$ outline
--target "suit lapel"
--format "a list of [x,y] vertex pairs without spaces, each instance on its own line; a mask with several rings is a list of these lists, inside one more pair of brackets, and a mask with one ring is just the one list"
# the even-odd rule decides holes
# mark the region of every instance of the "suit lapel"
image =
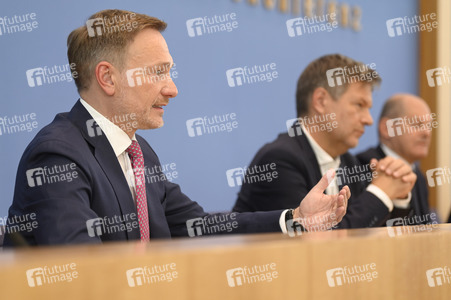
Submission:
[[302,131],[303,134],[295,137],[298,143],[302,150],[301,153],[305,156],[305,160],[304,160],[307,167],[308,173],[309,171],[309,176],[312,180],[313,185],[317,185],[316,184],[322,177],[322,176],[319,164],[315,155],[313,149],[308,141],[307,137],[306,137],[304,132]]
[[381,147],[380,143],[376,149],[376,151],[379,156],[378,160],[379,159],[384,158],[386,155]]
[[421,187],[426,185],[424,176],[422,174],[420,169],[419,168],[418,164],[415,165],[415,169],[414,171],[417,176],[417,181],[414,186],[412,192],[412,204],[415,214],[419,216],[429,212],[427,207],[424,207],[423,203],[425,203],[422,198],[423,198]]
[[[79,100],[77,102],[69,114],[69,118],[80,130],[83,136],[88,143],[94,147],[94,155],[105,175],[108,179],[116,195],[116,199],[120,207],[122,216],[133,213],[137,214],[136,208],[128,185],[116,156],[108,140],[104,134],[91,136],[88,134],[87,127],[87,121],[93,118],[84,107]],[[140,238],[139,230],[133,230],[126,233],[129,239],[133,239]]]

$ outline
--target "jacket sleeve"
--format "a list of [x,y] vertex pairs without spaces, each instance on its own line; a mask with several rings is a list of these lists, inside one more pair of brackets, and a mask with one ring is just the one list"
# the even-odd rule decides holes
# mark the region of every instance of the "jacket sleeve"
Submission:
[[166,209],[166,219],[173,237],[181,237],[206,235],[229,234],[259,233],[270,232],[281,232],[279,221],[282,210],[267,212],[242,213],[230,212],[207,214],[198,203],[191,200],[183,193],[178,185],[170,182],[166,182],[166,197],[165,201]]
[[[90,237],[87,229],[86,220],[97,218],[96,214],[90,207],[90,195],[91,191],[89,182],[91,180],[80,166],[81,164],[70,154],[73,153],[71,146],[61,141],[47,141],[35,147],[24,155],[20,163],[17,174],[14,200],[9,212],[9,220],[23,220],[22,225],[16,226],[15,221],[8,225],[8,233],[19,232],[30,245],[74,244],[83,243],[100,243],[100,237]],[[13,245],[10,236],[5,236],[5,245]],[[29,229],[30,219],[32,215],[35,222]],[[57,173],[54,168],[59,168]]]

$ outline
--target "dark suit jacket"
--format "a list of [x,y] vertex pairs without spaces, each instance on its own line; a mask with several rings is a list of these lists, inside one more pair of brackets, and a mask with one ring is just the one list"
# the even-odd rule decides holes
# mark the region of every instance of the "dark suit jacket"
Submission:
[[[415,215],[424,219],[426,215],[430,214],[430,210],[428,200],[428,189],[427,185],[426,180],[418,166],[417,165],[414,171],[417,176],[417,180],[412,191],[412,195],[410,208],[404,209],[394,208],[390,215],[390,219],[400,217],[407,217],[411,218]],[[383,151],[380,145],[376,148],[370,148],[365,151],[358,154],[357,157],[362,164],[368,164],[372,158],[381,159],[387,155]],[[418,223],[429,223],[426,221],[424,222],[415,222]],[[411,219],[415,221],[415,218]],[[416,220],[420,220],[417,217]]]
[[[245,212],[262,210],[267,211],[271,210],[297,207],[299,203],[321,178],[320,168],[313,150],[304,134],[292,137],[287,134],[280,134],[276,140],[263,146],[258,152],[249,166],[275,163],[278,174],[278,178],[270,182],[266,181],[247,183],[243,183],[234,207],[234,211]],[[388,208],[373,194],[365,190],[365,183],[360,180],[349,185],[352,195],[348,202],[347,213],[337,228],[362,228],[382,225],[389,214]],[[346,152],[341,158],[341,167],[347,166],[348,168],[359,164],[355,157]]]
[[[129,231],[120,231],[93,237],[89,237],[86,221],[95,218],[116,218],[137,213],[131,193],[115,153],[104,134],[91,136],[87,132],[87,121],[93,118],[78,100],[70,113],[59,113],[52,122],[41,130],[27,147],[22,157],[18,168],[13,203],[9,210],[9,218],[35,213],[38,226],[31,231],[20,231],[29,244],[50,244],[93,243],[102,241],[135,240],[140,238],[139,227]],[[146,189],[148,206],[150,234],[151,239],[188,236],[186,221],[193,218],[204,217],[210,218],[215,217],[204,212],[202,208],[182,193],[179,186],[166,180],[146,182]],[[237,227],[231,233],[280,232],[279,219],[282,210],[249,214],[240,214],[236,215]],[[26,172],[31,169],[66,165],[75,162],[78,176],[70,182],[66,181],[47,183],[30,187],[27,182]],[[144,156],[145,166],[149,168],[160,165],[157,155],[146,141],[141,137],[136,135]],[[5,240],[5,245],[11,245],[11,238],[8,234]],[[122,225],[127,226],[133,220],[123,220]]]

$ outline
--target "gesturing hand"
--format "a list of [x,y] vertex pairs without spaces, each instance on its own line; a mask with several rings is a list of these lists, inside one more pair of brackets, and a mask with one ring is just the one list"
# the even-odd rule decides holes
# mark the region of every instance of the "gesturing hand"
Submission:
[[330,168],[317,184],[310,191],[301,202],[299,207],[295,211],[293,215],[293,219],[302,224],[307,231],[318,231],[314,228],[322,228],[329,229],[339,223],[346,213],[348,199],[350,198],[351,194],[348,186],[343,187],[339,194],[333,195],[327,195],[323,193],[335,176],[335,171]]

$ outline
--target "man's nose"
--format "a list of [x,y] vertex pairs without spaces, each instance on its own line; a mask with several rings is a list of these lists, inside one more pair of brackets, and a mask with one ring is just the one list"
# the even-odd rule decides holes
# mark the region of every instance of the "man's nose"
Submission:
[[363,119],[364,124],[368,126],[371,126],[373,123],[373,119],[370,113],[370,111],[368,108],[364,114]]
[[426,125],[423,126],[425,127],[422,131],[421,129],[421,134],[427,138],[431,136],[432,134],[432,130],[427,128],[430,128]]
[[161,90],[162,95],[168,98],[173,98],[177,96],[178,92],[178,90],[175,84],[172,80],[173,79],[169,79],[168,81],[167,79],[167,84],[163,87],[162,92]]

